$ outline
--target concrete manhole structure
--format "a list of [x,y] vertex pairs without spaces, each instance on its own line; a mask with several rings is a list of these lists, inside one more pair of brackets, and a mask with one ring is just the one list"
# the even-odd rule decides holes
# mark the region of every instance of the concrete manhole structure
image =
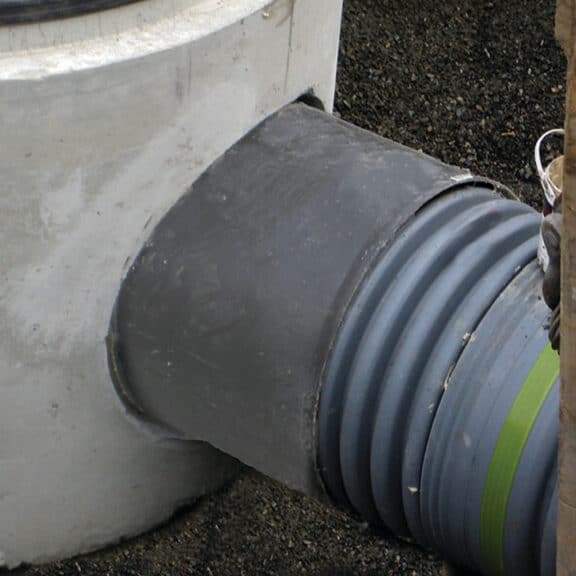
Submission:
[[[100,11],[107,2],[1,1],[0,11],[0,107],[2,119],[0,258],[0,373],[2,440],[0,450],[0,560],[7,567],[69,556],[114,542],[164,521],[180,505],[218,486],[237,469],[235,461],[203,443],[182,443],[128,417],[112,386],[105,343],[111,311],[123,276],[155,224],[209,164],[266,116],[311,90],[330,108],[333,96],[341,6],[340,0],[289,1],[239,0],[143,0]],[[82,14],[60,19],[76,6]]]

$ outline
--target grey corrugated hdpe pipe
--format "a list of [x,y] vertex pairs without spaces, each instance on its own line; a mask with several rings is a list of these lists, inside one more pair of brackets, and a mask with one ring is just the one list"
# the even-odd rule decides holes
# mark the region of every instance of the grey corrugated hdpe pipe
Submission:
[[165,433],[181,438],[203,440],[296,489],[318,496],[325,494],[369,520],[442,553],[456,563],[489,574],[554,575],[555,547],[558,358],[547,345],[547,309],[540,297],[541,274],[534,261],[540,217],[524,204],[499,197],[491,184],[302,105],[292,105],[266,120],[212,165],[161,221],[129,270],[118,297],[109,335],[110,364],[119,394],[134,413],[164,427]]

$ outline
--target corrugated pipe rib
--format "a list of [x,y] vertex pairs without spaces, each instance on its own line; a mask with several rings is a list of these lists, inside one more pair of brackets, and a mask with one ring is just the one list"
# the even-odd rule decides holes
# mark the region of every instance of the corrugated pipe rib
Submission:
[[126,274],[114,309],[108,341],[110,365],[117,390],[131,412],[167,435],[207,442],[295,489],[335,500],[370,521],[437,551],[459,564],[490,575],[551,576],[555,571],[555,545],[559,359],[547,344],[548,311],[540,296],[542,276],[535,262],[540,216],[526,205],[500,197],[491,184],[300,104],[286,107],[257,127],[210,167],[159,223]]
[[348,311],[332,354],[321,395],[318,421],[319,467],[330,494],[371,522],[382,524],[398,535],[415,538],[422,546],[437,549],[458,563],[491,574],[554,574],[556,456],[559,361],[548,345],[544,324],[548,313],[540,298],[541,274],[534,261],[540,217],[521,203],[495,198],[484,190],[473,190],[463,194],[449,194],[421,211],[402,231],[378,261]]

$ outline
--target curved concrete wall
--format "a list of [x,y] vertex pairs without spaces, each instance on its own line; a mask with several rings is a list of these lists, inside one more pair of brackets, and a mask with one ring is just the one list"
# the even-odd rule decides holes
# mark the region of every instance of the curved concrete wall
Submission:
[[62,557],[90,550],[147,529],[168,517],[178,505],[205,493],[233,474],[236,464],[207,445],[170,440],[170,433],[129,419],[115,393],[108,372],[105,338],[112,308],[121,281],[138,249],[160,218],[210,162],[267,115],[312,88],[330,109],[333,96],[341,0],[226,0],[151,0],[75,19],[0,29],[0,480],[0,564],[8,567]]

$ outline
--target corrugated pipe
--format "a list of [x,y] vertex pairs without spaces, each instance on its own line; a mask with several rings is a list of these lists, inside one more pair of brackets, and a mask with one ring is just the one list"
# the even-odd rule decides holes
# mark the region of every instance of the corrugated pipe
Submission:
[[320,465],[327,487],[339,502],[348,503],[365,518],[441,552],[459,564],[483,570],[486,574],[554,574],[554,558],[557,415],[558,403],[558,356],[548,345],[543,325],[548,314],[540,299],[541,274],[534,261],[539,218],[520,203],[495,198],[482,190],[446,196],[421,212],[403,231],[381,258],[357,296],[340,331],[322,394],[319,415]]
[[130,268],[117,300],[109,337],[110,364],[118,391],[132,412],[172,436],[206,441],[288,485],[317,496],[325,494],[370,521],[439,552],[457,564],[491,575],[554,575],[555,545],[559,359],[547,344],[548,311],[541,298],[541,273],[535,262],[540,217],[526,205],[499,196],[494,185],[302,105],[292,105],[265,121],[216,162],[163,218]]

